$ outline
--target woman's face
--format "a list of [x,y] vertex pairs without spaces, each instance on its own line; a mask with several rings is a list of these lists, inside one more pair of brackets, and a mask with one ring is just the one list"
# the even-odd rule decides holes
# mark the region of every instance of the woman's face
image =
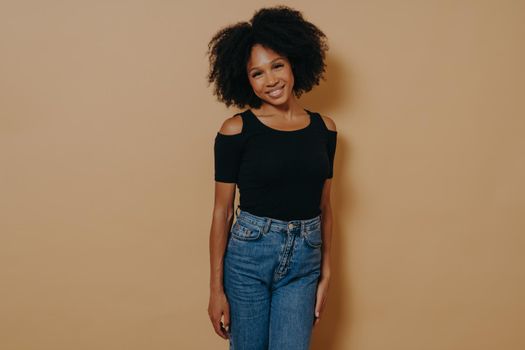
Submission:
[[247,64],[247,72],[249,81],[256,95],[265,102],[274,105],[280,105],[287,102],[293,94],[294,77],[290,63],[287,58],[278,54],[272,50],[259,44],[252,46],[251,56]]

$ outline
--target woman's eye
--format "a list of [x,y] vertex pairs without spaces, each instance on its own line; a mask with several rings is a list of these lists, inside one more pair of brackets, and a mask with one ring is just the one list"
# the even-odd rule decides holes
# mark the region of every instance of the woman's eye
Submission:
[[[279,68],[284,66],[284,64],[277,64],[273,67],[275,68]],[[260,72],[257,72],[253,74],[252,75],[253,78],[261,74]]]

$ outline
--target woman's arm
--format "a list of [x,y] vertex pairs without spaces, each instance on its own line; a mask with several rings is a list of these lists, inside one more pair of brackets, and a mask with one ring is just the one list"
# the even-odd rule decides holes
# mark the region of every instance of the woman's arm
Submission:
[[[214,205],[209,243],[210,257],[210,288],[211,292],[223,292],[223,258],[226,246],[228,234],[233,221],[236,184],[233,182],[225,182],[215,181],[215,188]],[[241,116],[237,114],[225,120],[220,128],[219,133],[226,135],[234,135],[241,132],[243,125]]]
[[321,208],[322,212],[321,217],[322,239],[323,243],[322,248],[322,255],[321,278],[325,277],[330,279],[331,269],[331,243],[333,220],[332,210],[330,197],[331,187],[331,179],[326,179],[323,188],[321,204]]
[[235,195],[235,183],[229,183],[215,182],[215,200],[213,212],[209,243],[210,259],[210,292],[223,292],[223,258],[225,250],[229,231],[233,222],[234,207],[233,206]]
[[[331,243],[333,222],[333,218],[330,195],[331,191],[332,178],[328,178],[324,181],[320,206],[321,210],[321,214],[322,246],[322,252],[321,273],[318,284],[317,290],[315,310],[315,318],[314,326],[319,323],[320,317],[324,309],[327,298],[331,276]],[[324,122],[329,130],[336,131],[336,127],[335,123],[331,118],[323,116]]]
[[227,243],[228,235],[230,229],[233,221],[233,206],[235,194],[235,183],[229,183],[215,182],[215,201],[212,219],[209,242],[210,262],[210,293],[208,309],[208,313],[214,329],[216,333],[224,339],[228,339],[228,329],[230,321],[229,316],[229,304],[223,288],[223,267],[224,255]]
[[333,221],[332,210],[330,203],[330,197],[331,179],[326,179],[324,184],[321,205],[322,212],[321,214],[322,246],[322,253],[321,272],[317,287],[315,311],[315,319],[314,326],[319,323],[321,315],[325,307],[331,278],[331,247],[332,225]]
[[[323,188],[320,207],[322,212],[322,236],[323,242],[322,259],[321,278],[325,277],[329,279],[331,271],[331,247],[332,227],[333,219],[330,194],[331,194],[331,187],[332,179],[330,178],[325,180]],[[324,122],[327,128],[332,131],[337,131],[336,125],[332,118],[326,116],[322,116]]]
[[[224,255],[228,240],[228,235],[232,225],[234,216],[234,204],[236,188],[236,183],[215,181],[215,188],[214,205],[209,240],[210,268],[210,296],[209,300],[208,313],[213,326],[216,333],[223,338],[228,339],[228,334],[227,330],[230,322],[229,315],[229,305],[224,291],[223,280],[223,269]],[[229,118],[225,120],[219,132],[225,135],[233,135],[242,131],[242,121],[241,117],[237,115]]]

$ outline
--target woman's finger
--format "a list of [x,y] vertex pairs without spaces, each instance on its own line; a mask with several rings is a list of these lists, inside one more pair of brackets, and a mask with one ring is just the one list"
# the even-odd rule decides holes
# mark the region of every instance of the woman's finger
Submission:
[[218,319],[214,324],[214,328],[216,333],[221,337],[225,339],[228,339],[227,333],[226,332],[222,326],[220,319]]
[[223,325],[227,332],[228,331],[229,331],[230,322],[230,318],[229,307],[226,307],[224,311],[223,318]]

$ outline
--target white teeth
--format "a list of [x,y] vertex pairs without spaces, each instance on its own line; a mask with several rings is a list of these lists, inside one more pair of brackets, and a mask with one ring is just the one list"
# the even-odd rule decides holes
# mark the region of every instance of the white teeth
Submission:
[[280,95],[283,89],[281,88],[282,89],[275,90],[269,93],[270,96],[275,97]]

